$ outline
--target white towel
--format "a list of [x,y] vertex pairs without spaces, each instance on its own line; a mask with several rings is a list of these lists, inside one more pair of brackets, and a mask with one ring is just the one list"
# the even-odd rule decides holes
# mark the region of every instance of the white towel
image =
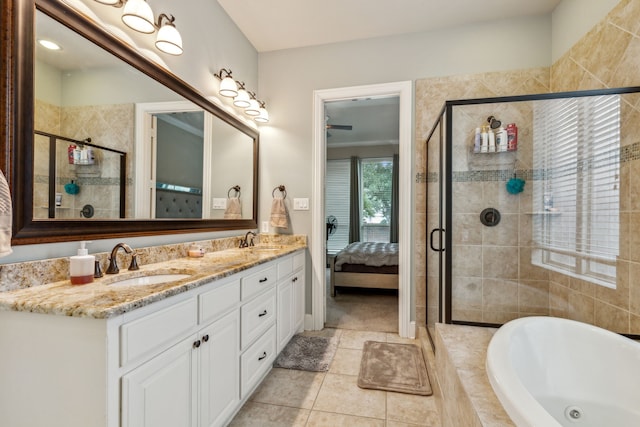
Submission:
[[274,198],[272,202],[271,214],[270,219],[270,225],[273,227],[285,228],[286,229],[289,225],[287,209],[283,198]]
[[0,171],[0,257],[6,256],[12,253],[11,243],[12,229],[12,202],[8,184],[2,171]]
[[224,214],[224,219],[242,219],[241,206],[240,199],[237,197],[229,197],[227,200],[227,205]]

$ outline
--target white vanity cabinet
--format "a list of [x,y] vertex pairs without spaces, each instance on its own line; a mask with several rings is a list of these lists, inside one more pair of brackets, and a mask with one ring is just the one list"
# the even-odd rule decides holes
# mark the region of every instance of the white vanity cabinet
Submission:
[[304,295],[305,287],[304,252],[300,251],[290,256],[282,259],[277,265],[278,275],[277,294],[278,314],[277,325],[278,353],[285,347],[294,334],[303,330],[304,322]]
[[61,426],[70,427],[213,427],[227,424],[269,371],[280,349],[301,326],[304,313],[304,251],[298,251],[109,319],[98,319],[0,310],[0,424],[15,427]]

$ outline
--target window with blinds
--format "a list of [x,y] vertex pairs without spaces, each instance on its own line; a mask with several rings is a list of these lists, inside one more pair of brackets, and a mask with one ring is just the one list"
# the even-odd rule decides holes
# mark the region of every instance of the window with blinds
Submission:
[[616,280],[616,260],[619,250],[620,97],[616,95],[563,99],[538,102],[534,104],[533,119],[534,170],[537,175],[533,185],[533,229],[534,249],[532,253],[532,264],[615,289]]
[[325,205],[326,217],[333,215],[337,220],[338,226],[334,233],[327,238],[327,252],[334,253],[342,249],[348,245],[349,235],[350,177],[350,159],[339,160],[328,160],[326,164]]

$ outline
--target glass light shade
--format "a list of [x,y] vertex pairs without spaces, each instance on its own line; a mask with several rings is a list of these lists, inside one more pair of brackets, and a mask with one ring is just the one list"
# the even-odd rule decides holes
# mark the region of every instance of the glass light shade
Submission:
[[220,85],[219,94],[226,97],[234,97],[238,95],[238,91],[236,82],[232,77],[228,76],[221,81]]
[[177,30],[174,25],[167,23],[160,28],[158,32],[155,44],[160,51],[173,55],[181,55],[183,51],[181,35]]
[[245,89],[239,89],[237,95],[234,99],[233,104],[237,107],[242,108],[246,108],[250,106],[250,97],[248,93]]
[[122,21],[129,27],[135,30],[143,33],[150,34],[155,31],[154,16],[150,7],[145,0],[128,0],[125,4],[122,16]]
[[39,39],[38,42],[40,45],[47,49],[57,51],[62,49],[60,45],[57,44],[57,43],[50,40],[43,39]]
[[257,116],[261,113],[259,112],[260,106],[257,100],[256,99],[252,99],[248,102],[250,102],[250,106],[245,109],[245,114],[249,115],[250,116]]
[[260,107],[259,110],[259,115],[255,117],[254,118],[255,121],[261,123],[268,123],[269,121],[269,117],[268,112],[264,107]]
[[96,2],[107,5],[116,5],[118,4],[120,0],[95,0]]

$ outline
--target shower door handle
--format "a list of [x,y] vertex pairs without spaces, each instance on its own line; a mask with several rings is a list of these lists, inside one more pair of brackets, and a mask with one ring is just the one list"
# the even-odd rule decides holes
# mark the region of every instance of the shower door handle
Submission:
[[433,237],[435,232],[444,232],[444,229],[438,228],[434,229],[433,229],[430,234],[430,246],[432,250],[436,252],[441,252],[445,250],[442,248],[435,248],[433,244]]

